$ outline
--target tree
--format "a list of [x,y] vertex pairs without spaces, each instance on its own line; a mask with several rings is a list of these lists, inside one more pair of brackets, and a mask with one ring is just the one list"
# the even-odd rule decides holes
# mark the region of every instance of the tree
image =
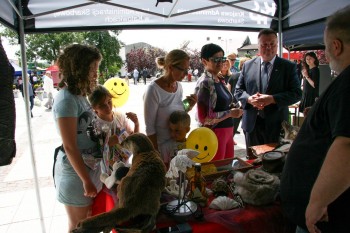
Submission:
[[204,71],[204,67],[201,61],[200,55],[200,51],[197,49],[193,49],[189,48],[189,41],[185,41],[182,45],[180,49],[184,50],[185,52],[189,54],[190,58],[190,68],[193,70],[198,69],[198,74],[200,74]]
[[123,64],[123,62],[119,54],[121,48],[120,43],[117,38],[117,35],[121,32],[117,31],[95,31],[91,32],[83,32],[83,38],[87,44],[96,46],[100,51],[103,57],[100,66],[100,72],[104,74],[105,78],[108,78],[108,76],[116,74],[119,71]]
[[[63,49],[67,46],[74,43],[85,44],[96,46],[100,51],[103,57],[100,67],[100,73],[104,74],[106,79],[108,74],[113,74],[117,73],[123,64],[119,55],[120,47],[120,43],[117,38],[119,31],[95,31],[91,32],[74,32],[54,33],[32,34],[27,34],[25,38],[26,40],[26,53],[28,62],[32,62],[36,63],[36,60],[46,60],[54,63]],[[10,44],[15,45],[18,43],[18,35],[13,31],[6,28],[0,35],[8,38]]]
[[251,42],[249,36],[247,36],[242,45],[241,48],[248,45],[251,45]]
[[[84,40],[81,33],[70,33],[64,32],[66,33],[54,33],[32,34],[28,34],[25,36],[26,44],[26,55],[28,61],[34,61],[38,59],[50,61],[50,62],[55,61],[60,53],[61,49],[67,45],[74,43],[80,43]],[[7,37],[11,45],[17,45],[19,40],[17,33],[11,30],[6,28],[2,34],[2,36]]]
[[130,52],[126,54],[126,60],[127,68],[128,72],[132,72],[135,68],[141,69],[145,67],[151,72],[149,73],[154,75],[157,69],[156,63],[155,61],[157,57],[161,56],[165,56],[166,52],[163,50],[152,46],[148,48],[144,48],[134,49],[130,51]]

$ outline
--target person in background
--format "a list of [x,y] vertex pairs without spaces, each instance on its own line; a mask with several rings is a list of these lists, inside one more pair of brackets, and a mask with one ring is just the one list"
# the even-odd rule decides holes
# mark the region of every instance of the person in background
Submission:
[[148,70],[145,66],[142,71],[142,75],[145,86],[147,81],[147,77],[149,74]]
[[46,71],[44,76],[43,77],[44,84],[43,85],[44,90],[47,94],[47,97],[48,99],[44,106],[49,109],[51,109],[53,104],[53,93],[54,89],[53,82],[52,78],[51,73],[50,71]]
[[133,72],[134,85],[137,85],[139,76],[139,72],[137,68],[137,66],[133,71]]
[[173,112],[172,112],[169,118],[169,128],[171,137],[172,138],[167,141],[164,144],[164,145],[161,152],[160,150],[161,155],[166,166],[167,167],[169,167],[169,164],[172,158],[176,156],[178,151],[179,151],[186,148],[186,136],[187,134],[190,130],[191,119],[189,114],[185,111],[181,110],[177,110]]
[[231,66],[230,70],[232,74],[239,72],[239,70],[235,67],[235,63],[237,59],[237,55],[234,53],[231,54],[227,56],[227,59],[230,60]]
[[247,153],[249,155],[249,147],[257,145],[272,143],[278,143],[282,127],[281,124],[284,121],[288,121],[289,115],[289,110],[288,106],[299,101],[302,94],[299,81],[297,75],[296,64],[280,57],[276,56],[278,44],[277,33],[271,29],[262,29],[258,35],[258,43],[260,56],[245,62],[236,86],[235,93],[236,99],[241,102],[244,112],[242,119],[242,128],[244,131],[246,141]]
[[32,79],[32,85],[34,85],[38,83],[38,78],[36,73],[31,73],[31,78],[32,76],[31,81]]
[[[231,92],[233,96],[234,94],[236,85],[241,72],[236,72],[238,73],[234,73],[229,79],[227,85],[228,88]],[[241,121],[242,117],[238,117],[240,118],[233,118],[234,124],[234,135],[236,134],[240,134],[240,132],[238,130],[239,125]],[[239,70],[242,70],[244,62],[245,62],[251,59],[252,58],[246,57],[242,58],[241,58],[239,62]],[[240,107],[238,100],[234,97],[234,104],[238,105],[236,106],[239,107]]]
[[193,71],[193,74],[195,78],[196,82],[197,81],[199,72],[197,68]]
[[187,81],[189,81],[189,83],[192,79],[193,71],[191,67],[189,67],[187,75]]
[[102,57],[97,48],[84,45],[75,44],[65,48],[58,59],[58,64],[61,77],[61,88],[55,97],[53,107],[53,117],[63,143],[58,154],[54,169],[54,179],[56,187],[56,194],[58,201],[64,204],[68,218],[68,231],[71,232],[77,225],[81,221],[89,217],[91,213],[91,208],[94,198],[102,188],[102,183],[100,179],[101,170],[100,163],[102,155],[98,147],[98,142],[91,135],[88,130],[92,125],[94,114],[88,101],[87,97],[96,86],[98,75],[98,70]]
[[299,58],[297,61],[297,74],[299,78],[300,84],[302,81],[302,70],[303,66],[302,63],[303,63]]
[[223,63],[223,65],[219,75],[220,77],[220,78],[224,79],[224,81],[226,85],[228,84],[228,80],[232,77],[233,73],[230,71],[231,65],[230,60],[226,59]]
[[[176,110],[180,110],[184,111],[185,109],[183,102],[183,90],[181,82],[187,74],[190,62],[190,58],[188,54],[182,50],[176,49],[171,51],[164,57],[159,57],[156,59],[158,67],[163,68],[164,71],[160,77],[150,83],[147,87],[144,97],[144,110],[145,128],[146,134],[150,139],[157,150],[162,151],[163,144],[171,138],[171,137],[168,125],[169,117],[172,112]],[[191,110],[197,101],[196,94],[191,95],[186,97],[189,104],[187,111]]]
[[288,153],[282,174],[280,192],[284,214],[297,226],[297,233],[321,233],[349,232],[350,224],[350,214],[349,210],[350,202],[350,179],[348,175],[350,162],[350,111],[349,107],[350,91],[350,29],[349,25],[350,17],[350,5],[328,17],[325,26],[324,36],[325,54],[331,69],[336,71],[339,75],[327,88],[311,108],[301,128]]
[[[31,118],[33,118],[33,115],[32,110],[34,106],[34,101],[35,95],[32,84],[30,83],[29,78],[28,76],[28,90],[27,88],[28,92],[30,106],[30,110]],[[23,83],[22,78],[18,78],[20,79],[19,83],[20,83],[19,85],[19,89],[21,92],[23,99],[24,97],[24,92],[23,88],[24,84]]]
[[218,149],[213,159],[214,160],[221,160],[227,158],[234,158],[233,126],[233,118],[237,118],[241,116],[243,111],[241,109],[232,107],[233,97],[231,93],[228,89],[223,79],[220,78],[220,71],[222,70],[223,64],[226,60],[223,49],[218,45],[211,43],[203,46],[201,50],[201,60],[205,70],[204,72],[197,82],[195,90],[198,99],[197,106],[197,119],[200,126],[211,128],[218,138]]
[[306,107],[309,107],[313,105],[319,96],[320,71],[318,67],[319,65],[319,61],[315,53],[313,52],[309,52],[305,54],[304,61],[302,61],[306,64],[305,69],[302,70],[303,84],[303,93],[301,101],[299,107],[299,112],[303,112]]

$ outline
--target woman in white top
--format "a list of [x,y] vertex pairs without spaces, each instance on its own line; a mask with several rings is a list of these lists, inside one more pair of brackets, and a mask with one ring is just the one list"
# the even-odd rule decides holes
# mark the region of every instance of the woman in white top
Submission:
[[162,67],[164,71],[162,76],[156,80],[151,82],[145,93],[144,100],[144,115],[145,119],[146,133],[152,142],[155,148],[161,151],[161,147],[164,142],[170,139],[170,136],[168,124],[168,120],[171,113],[176,110],[185,110],[189,111],[197,103],[197,98],[194,94],[186,97],[190,105],[188,109],[185,109],[182,101],[183,95],[183,90],[180,81],[182,81],[187,74],[190,63],[190,58],[188,54],[182,50],[176,49],[171,51],[164,57],[160,57],[156,60],[158,67]]

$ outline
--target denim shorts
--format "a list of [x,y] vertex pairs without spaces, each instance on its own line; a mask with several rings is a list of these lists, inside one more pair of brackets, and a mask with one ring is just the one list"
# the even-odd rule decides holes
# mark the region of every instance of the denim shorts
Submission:
[[[87,197],[84,196],[84,191],[83,184],[81,180],[70,163],[67,157],[63,151],[59,151],[56,162],[55,167],[55,176],[54,178],[56,186],[56,192],[57,200],[65,205],[79,207],[84,207],[92,205],[93,201],[93,198]],[[94,170],[86,167],[90,177],[96,188],[98,193],[102,188],[102,182],[100,181],[100,177],[101,171],[100,167]]]

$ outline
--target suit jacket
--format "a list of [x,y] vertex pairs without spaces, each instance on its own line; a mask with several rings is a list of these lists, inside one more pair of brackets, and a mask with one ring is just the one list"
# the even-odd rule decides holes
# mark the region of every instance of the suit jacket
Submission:
[[[266,92],[266,94],[271,95],[274,97],[276,104],[272,104],[265,107],[264,110],[266,128],[274,132],[278,132],[275,130],[281,129],[281,124],[283,120],[288,121],[289,111],[288,106],[297,102],[301,99],[302,94],[295,64],[289,61],[276,56],[270,76]],[[257,57],[244,63],[241,73],[235,88],[235,98],[241,101],[244,112],[242,119],[242,126],[243,130],[249,133],[254,129],[258,111],[250,104],[247,101],[249,96],[256,94],[260,89],[261,57]]]

